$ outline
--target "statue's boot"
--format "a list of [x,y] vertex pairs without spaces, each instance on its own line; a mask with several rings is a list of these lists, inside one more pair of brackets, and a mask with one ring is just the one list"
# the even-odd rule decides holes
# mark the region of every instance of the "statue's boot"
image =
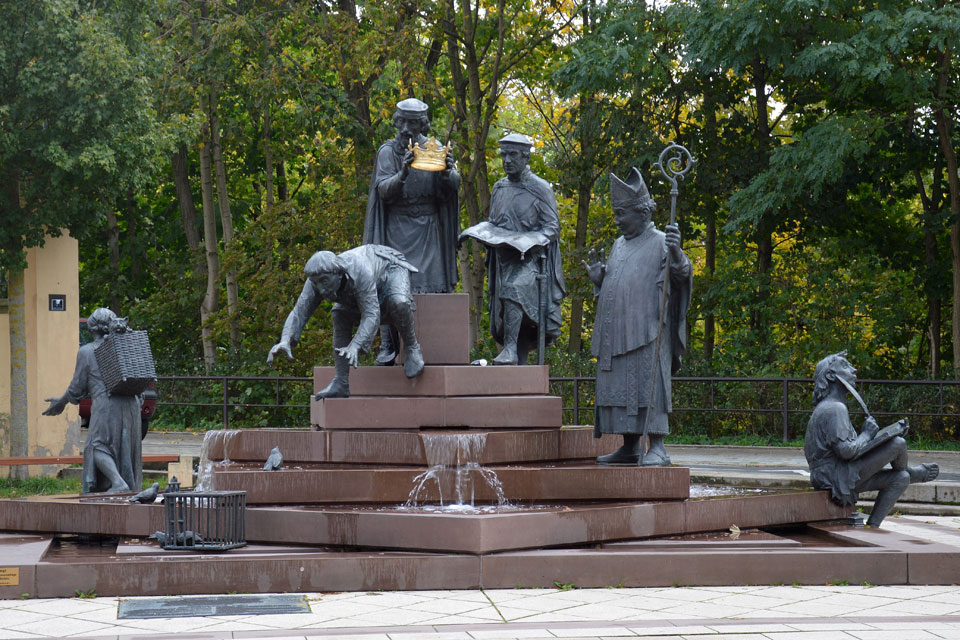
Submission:
[[623,434],[624,444],[617,450],[609,454],[604,455],[597,457],[597,463],[602,465],[619,464],[637,464],[639,459],[639,453],[638,446],[640,442],[640,434]]
[[350,393],[349,386],[349,361],[344,357],[335,354],[335,375],[332,381],[323,389],[315,394],[314,398],[319,400],[326,398],[344,398],[349,397]]
[[380,366],[393,366],[397,354],[396,341],[392,327],[387,324],[380,324],[380,336],[381,338],[380,349],[376,358],[376,364]]
[[504,336],[503,347],[501,351],[492,361],[494,365],[517,365],[519,361],[518,352],[518,340],[520,327],[523,317],[523,312],[519,305],[511,301],[504,301],[504,306],[503,319],[504,327],[503,332]]
[[932,481],[939,476],[939,466],[935,463],[924,463],[924,464],[908,467],[907,470],[910,476],[910,483],[919,483]]
[[670,458],[666,451],[664,444],[664,435],[650,434],[650,447],[643,457],[642,466],[670,466],[671,462]]
[[407,307],[401,309],[395,315],[395,322],[398,333],[402,338],[404,346],[404,372],[406,377],[411,378],[418,376],[424,369],[424,361],[415,331],[412,308]]

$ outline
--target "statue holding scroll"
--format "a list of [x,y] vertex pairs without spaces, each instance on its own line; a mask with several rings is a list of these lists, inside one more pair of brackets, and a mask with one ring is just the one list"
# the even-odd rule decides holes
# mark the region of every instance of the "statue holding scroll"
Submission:
[[[804,451],[810,470],[810,481],[815,489],[829,489],[836,504],[854,506],[861,491],[878,491],[867,526],[878,527],[909,484],[930,481],[939,476],[939,466],[933,463],[909,466],[905,436],[908,429],[907,421],[902,419],[881,430],[856,390],[856,371],[847,359],[845,351],[830,355],[820,361],[815,367],[813,399],[815,406],[807,425]],[[853,427],[846,404],[848,393],[856,399],[867,415],[860,434]]]
[[559,248],[559,217],[555,198],[550,184],[534,174],[528,166],[532,145],[529,139],[519,134],[510,134],[500,140],[500,152],[506,177],[495,183],[491,195],[489,220],[464,231],[460,236],[477,238],[487,246],[489,304],[491,335],[503,347],[492,363],[500,365],[526,364],[529,352],[538,344],[540,330],[545,344],[559,336],[561,319],[560,304],[565,291]]

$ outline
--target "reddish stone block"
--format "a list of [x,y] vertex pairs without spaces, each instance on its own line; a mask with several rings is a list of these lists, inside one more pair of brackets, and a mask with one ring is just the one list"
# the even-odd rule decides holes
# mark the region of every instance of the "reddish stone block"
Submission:
[[[401,396],[405,397],[428,396],[475,396],[506,395],[547,395],[549,391],[549,368],[545,366],[503,367],[449,366],[427,365],[419,376],[411,379],[404,375],[402,367],[388,367],[366,366],[351,371],[350,386],[352,396]],[[335,371],[333,367],[314,367],[314,387],[317,392],[326,387],[333,378]]]

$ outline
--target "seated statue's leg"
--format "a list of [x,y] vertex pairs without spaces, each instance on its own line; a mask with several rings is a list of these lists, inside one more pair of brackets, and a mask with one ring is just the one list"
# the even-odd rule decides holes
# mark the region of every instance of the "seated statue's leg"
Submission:
[[112,483],[107,493],[114,493],[130,491],[131,489],[123,479],[120,474],[115,461],[112,456],[103,451],[94,451],[94,459],[97,469]]
[[862,476],[854,489],[858,493],[865,491],[878,491],[871,514],[867,521],[867,526],[878,527],[891,510],[910,482],[910,474],[905,470],[883,470],[871,476]]
[[503,347],[492,363],[496,365],[515,365],[519,363],[518,344],[519,332],[523,317],[523,311],[519,304],[511,300],[503,300]]
[[382,366],[393,366],[397,353],[397,344],[396,339],[397,337],[389,324],[380,324],[380,349],[376,358],[376,364]]
[[404,345],[404,373],[409,378],[415,377],[421,373],[424,367],[424,363],[421,351],[415,331],[412,299],[409,295],[399,294],[390,294],[384,300],[382,308],[392,327],[396,330]]
[[855,460],[851,464],[856,465],[859,471],[859,476],[862,481],[881,472],[889,464],[896,471],[907,470],[907,449],[905,439],[896,436],[883,444],[878,446],[861,457]]
[[335,308],[332,313],[333,325],[333,339],[335,370],[335,376],[328,386],[315,394],[315,399],[349,397],[350,393],[349,386],[349,363],[346,358],[337,355],[336,348],[347,346],[350,342],[355,322],[354,314]]
[[598,464],[637,464],[639,457],[639,446],[641,438],[641,434],[625,433],[623,436],[623,444],[619,449],[612,453],[600,456],[596,459]]

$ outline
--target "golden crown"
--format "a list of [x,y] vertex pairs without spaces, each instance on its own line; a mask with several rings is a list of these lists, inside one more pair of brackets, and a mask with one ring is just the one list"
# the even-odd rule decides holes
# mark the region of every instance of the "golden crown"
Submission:
[[416,169],[433,172],[446,170],[447,167],[446,160],[450,147],[446,145],[441,145],[439,141],[435,138],[429,138],[422,146],[411,142],[408,148],[412,150],[414,155],[414,160],[411,166]]

